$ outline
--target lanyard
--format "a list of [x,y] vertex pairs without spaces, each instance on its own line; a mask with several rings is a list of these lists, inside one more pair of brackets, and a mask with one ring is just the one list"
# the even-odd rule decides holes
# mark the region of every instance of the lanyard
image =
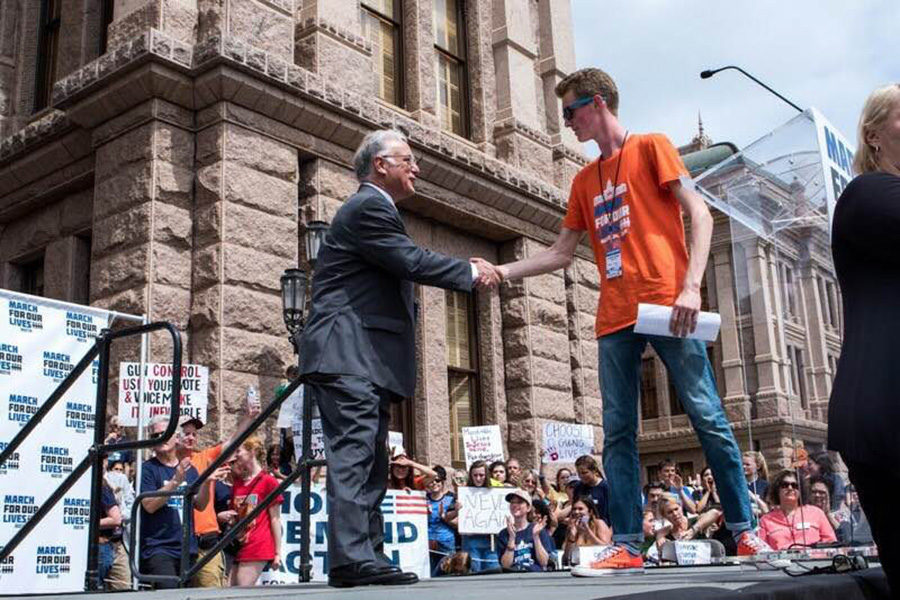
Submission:
[[600,185],[601,198],[602,198],[603,211],[607,218],[607,224],[611,226],[613,219],[613,214],[615,210],[614,204],[615,200],[620,168],[623,161],[625,147],[629,137],[629,132],[626,131],[616,167],[612,189],[612,198],[607,205],[604,190],[601,164],[603,160],[602,155],[598,161],[598,174]]

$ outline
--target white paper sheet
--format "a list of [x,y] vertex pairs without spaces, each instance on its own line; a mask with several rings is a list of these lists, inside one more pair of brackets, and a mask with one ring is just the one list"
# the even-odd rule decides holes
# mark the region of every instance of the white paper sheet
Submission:
[[[638,307],[638,315],[637,322],[634,328],[635,333],[674,337],[670,332],[669,325],[672,313],[672,307],[641,303]],[[720,314],[700,311],[698,319],[697,327],[693,334],[688,334],[687,338],[713,342],[717,338],[721,323]]]

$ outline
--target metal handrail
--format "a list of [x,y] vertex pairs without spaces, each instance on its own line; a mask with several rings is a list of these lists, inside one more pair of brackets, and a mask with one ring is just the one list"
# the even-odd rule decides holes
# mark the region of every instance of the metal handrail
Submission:
[[[133,503],[131,518],[133,523],[143,499],[152,497],[184,495],[182,522],[184,535],[182,546],[180,575],[153,575],[141,573],[135,557],[135,549],[138,532],[133,527],[129,537],[129,550],[132,572],[138,580],[150,582],[175,582],[179,585],[185,584],[210,561],[249,524],[270,505],[273,500],[298,478],[304,476],[308,481],[310,468],[326,465],[324,460],[312,460],[308,455],[311,435],[310,424],[306,422],[307,412],[311,413],[311,403],[304,402],[304,450],[307,456],[301,458],[294,470],[272,491],[261,500],[256,507],[224,533],[217,543],[192,565],[189,560],[190,536],[193,532],[191,524],[194,499],[202,485],[207,485],[211,476],[282,404],[304,381],[301,377],[291,382],[226,446],[222,449],[218,457],[192,482],[183,489],[164,492],[152,491],[139,494]],[[308,537],[308,511],[306,511],[306,527],[301,527],[304,537]],[[308,482],[304,483],[308,494]],[[308,581],[308,576],[302,580]]]
[[[111,451],[123,449],[140,449],[152,447],[160,443],[160,438],[108,444],[104,443],[108,394],[110,345],[113,340],[164,329],[172,336],[173,354],[172,395],[170,409],[170,415],[178,415],[181,387],[182,344],[180,334],[174,326],[167,322],[157,322],[139,326],[124,328],[114,332],[108,329],[102,330],[91,348],[14,438],[0,455],[0,466],[8,459],[99,354],[100,358],[97,388],[97,403],[95,407],[94,444],[90,447],[86,456],[14,536],[0,550],[0,561],[8,557],[84,473],[93,465],[88,541],[88,566],[86,572],[86,587],[91,590],[96,586],[98,549],[97,539],[100,519],[100,499],[102,487],[102,458]],[[162,436],[162,441],[166,441],[173,436],[177,428],[178,418],[172,418]]]

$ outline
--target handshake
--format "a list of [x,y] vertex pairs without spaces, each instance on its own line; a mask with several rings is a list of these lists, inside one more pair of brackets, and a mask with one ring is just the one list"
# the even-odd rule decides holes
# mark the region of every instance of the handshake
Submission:
[[508,277],[508,269],[501,265],[495,265],[481,258],[475,257],[470,259],[470,262],[475,265],[478,271],[478,276],[474,283],[479,289],[492,289],[498,287],[501,282]]

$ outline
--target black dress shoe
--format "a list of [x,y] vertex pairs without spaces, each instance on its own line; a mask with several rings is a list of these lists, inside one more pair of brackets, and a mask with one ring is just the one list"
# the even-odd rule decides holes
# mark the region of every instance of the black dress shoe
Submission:
[[403,572],[398,569],[397,571],[386,574],[382,580],[378,582],[378,585],[408,585],[417,583],[419,580],[418,576],[414,573],[410,572]]
[[330,569],[328,580],[328,585],[332,587],[345,588],[386,583],[390,579],[395,576],[395,574],[384,570],[373,563],[357,563]]
[[392,572],[397,573],[402,572],[401,569],[393,564],[384,553],[376,552],[375,555],[375,564],[380,568],[388,572]]

